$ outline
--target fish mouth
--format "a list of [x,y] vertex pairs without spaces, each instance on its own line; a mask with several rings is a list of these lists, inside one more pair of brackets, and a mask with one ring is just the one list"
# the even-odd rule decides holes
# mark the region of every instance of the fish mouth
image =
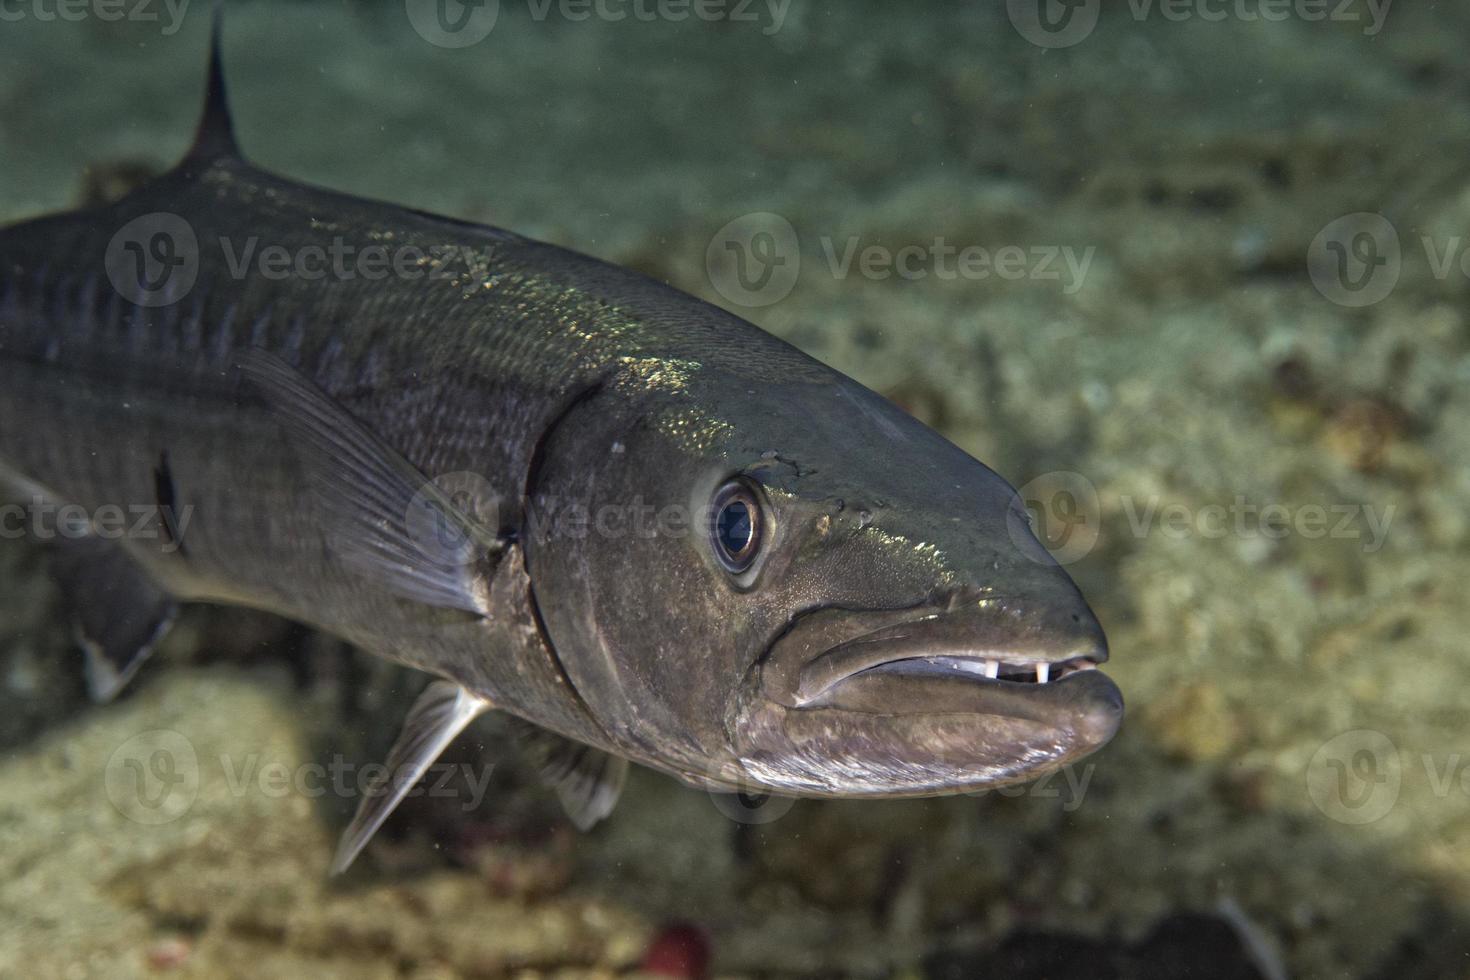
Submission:
[[1053,682],[1078,671],[1098,669],[1098,662],[1089,656],[1081,656],[1062,661],[1013,664],[1003,660],[962,655],[956,656],[939,655],[935,656],[905,657],[879,663],[856,673],[886,672],[919,675],[957,671],[979,675],[987,680],[1009,683],[1043,684]]
[[1105,637],[1085,605],[1040,608],[989,598],[934,608],[869,612],[828,609],[804,614],[772,645],[756,679],[758,695],[744,700],[732,721],[733,743],[746,771],[760,784],[796,794],[834,797],[942,795],[1023,781],[1080,758],[1108,743],[1121,725],[1124,704],[1118,688],[1098,667],[1109,657]]
[[1077,673],[1095,670],[1108,656],[1106,644],[1090,635],[1082,635],[1055,649],[1000,648],[975,643],[977,638],[965,635],[971,625],[936,613],[868,632],[834,646],[807,663],[800,672],[794,692],[793,706],[802,707],[824,703],[839,686],[863,677],[886,676],[932,679],[949,678],[965,682],[1007,688],[1017,685],[1044,685],[1057,683]]
[[821,609],[801,615],[772,645],[761,667],[761,686],[767,696],[792,708],[819,707],[831,701],[841,689],[858,682],[911,680],[917,683],[949,680],[999,690],[1039,689],[1070,681],[1078,675],[1096,671],[1109,657],[1106,639],[1087,607],[1048,609],[1045,614],[1032,613],[1016,600],[987,595],[951,600],[944,604],[888,610]]

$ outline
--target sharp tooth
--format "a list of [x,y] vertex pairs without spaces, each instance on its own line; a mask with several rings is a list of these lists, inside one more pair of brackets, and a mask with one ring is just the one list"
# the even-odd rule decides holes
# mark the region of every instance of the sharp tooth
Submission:
[[987,660],[984,665],[984,673],[986,677],[993,679],[998,677],[999,667],[999,661]]
[[1043,684],[1048,683],[1050,671],[1050,664],[1046,663],[1040,663],[1036,665],[1036,675],[1037,683]]

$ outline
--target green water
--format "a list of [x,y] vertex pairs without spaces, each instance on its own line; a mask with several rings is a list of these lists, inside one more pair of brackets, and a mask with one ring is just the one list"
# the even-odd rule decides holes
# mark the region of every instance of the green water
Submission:
[[[678,922],[695,926],[719,976],[1000,977],[1470,977],[1470,745],[1466,712],[1470,506],[1470,234],[1469,15],[1456,5],[1105,3],[1067,7],[1018,3],[712,5],[502,3],[448,35],[420,4],[231,3],[224,49],[241,143],[255,162],[303,181],[509,228],[636,268],[733,310],[891,397],[1015,483],[1106,627],[1130,714],[1114,744],[1063,774],[1025,790],[932,802],[767,804],[753,813],[639,771],[607,824],[578,836],[490,722],[447,758],[494,775],[481,796],[410,801],[345,883],[325,879],[334,838],[352,808],[326,768],[382,758],[416,683],[402,672],[262,616],[194,609],[125,699],[102,709],[86,704],[71,636],[33,542],[0,541],[0,977],[585,977],[633,974]],[[59,210],[170,165],[188,143],[199,99],[208,15],[198,3],[176,23],[166,5],[0,3],[0,220]],[[116,760],[165,730],[183,738],[195,762],[187,803],[148,819],[115,803]],[[753,291],[710,254],[737,218],[789,248],[793,274]]]

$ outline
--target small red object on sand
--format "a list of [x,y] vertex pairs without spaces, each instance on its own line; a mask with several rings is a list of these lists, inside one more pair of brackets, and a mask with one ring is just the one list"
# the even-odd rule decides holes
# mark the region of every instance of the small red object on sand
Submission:
[[709,939],[702,929],[690,923],[673,923],[660,930],[651,941],[640,964],[643,972],[685,980],[702,980],[707,976],[711,956]]

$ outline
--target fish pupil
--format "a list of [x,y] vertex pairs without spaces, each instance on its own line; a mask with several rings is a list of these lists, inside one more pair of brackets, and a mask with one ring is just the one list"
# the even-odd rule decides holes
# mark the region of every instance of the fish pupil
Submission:
[[752,534],[752,521],[749,507],[745,502],[737,500],[729,502],[722,510],[718,519],[718,532],[721,545],[732,558],[739,558],[751,544]]

